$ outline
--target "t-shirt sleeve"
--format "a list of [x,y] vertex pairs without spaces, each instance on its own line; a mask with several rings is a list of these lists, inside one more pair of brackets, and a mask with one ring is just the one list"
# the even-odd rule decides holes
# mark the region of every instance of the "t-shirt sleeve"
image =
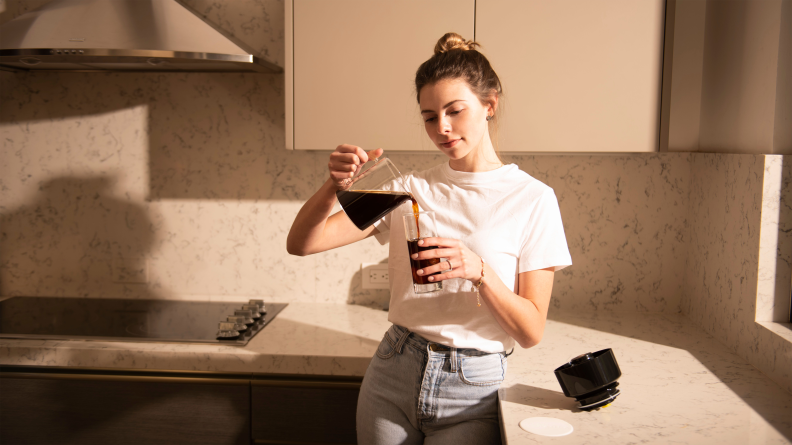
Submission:
[[540,197],[531,213],[520,254],[518,273],[553,267],[556,272],[572,264],[571,256],[568,247],[562,222],[560,210],[556,196],[552,189],[548,188]]

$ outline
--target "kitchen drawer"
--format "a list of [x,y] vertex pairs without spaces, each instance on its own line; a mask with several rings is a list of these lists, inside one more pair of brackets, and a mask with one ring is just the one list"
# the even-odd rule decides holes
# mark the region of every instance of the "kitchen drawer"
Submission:
[[280,444],[356,444],[356,431],[355,416],[361,379],[355,379],[326,381],[314,380],[295,381],[281,380],[252,380],[252,435],[255,443]]
[[168,444],[186,443],[195,444],[250,444],[250,392],[249,380],[147,377],[91,374],[47,374],[0,373],[0,443],[5,444]]

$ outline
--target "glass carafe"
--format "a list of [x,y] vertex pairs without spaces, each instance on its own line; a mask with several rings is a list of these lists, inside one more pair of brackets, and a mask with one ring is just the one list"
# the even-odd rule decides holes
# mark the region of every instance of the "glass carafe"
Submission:
[[344,189],[336,192],[337,197],[342,208],[351,221],[361,230],[368,228],[378,220],[412,198],[405,187],[404,180],[398,169],[387,157],[383,156],[364,163],[354,177],[348,180]]

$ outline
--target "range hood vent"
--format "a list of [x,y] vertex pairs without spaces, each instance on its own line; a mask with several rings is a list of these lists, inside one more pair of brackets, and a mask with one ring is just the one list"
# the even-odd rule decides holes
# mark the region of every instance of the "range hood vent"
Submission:
[[20,16],[0,26],[0,70],[74,71],[90,72],[103,71],[194,72],[242,72],[281,73],[283,68],[258,56],[228,34],[205,21],[189,7],[176,0],[56,0],[37,10]]

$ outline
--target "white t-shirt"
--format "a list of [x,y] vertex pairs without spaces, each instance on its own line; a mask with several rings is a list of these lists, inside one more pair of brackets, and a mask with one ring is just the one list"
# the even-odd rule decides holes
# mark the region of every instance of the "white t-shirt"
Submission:
[[[558,270],[572,264],[563,228],[559,207],[553,189],[510,164],[491,171],[474,173],[454,171],[447,162],[425,171],[405,176],[405,183],[423,211],[432,210],[436,212],[437,231],[441,237],[461,240],[466,246],[485,260],[512,292],[519,273],[552,267]],[[411,211],[410,200],[374,224],[379,232],[376,236],[382,245],[390,241],[389,270],[391,295],[389,321],[405,327],[431,341],[456,348],[473,348],[487,352],[498,352],[511,349],[515,342],[501,327],[481,299],[482,307],[477,306],[473,282],[460,278],[443,281],[443,290],[421,294],[414,293],[402,215]]]

